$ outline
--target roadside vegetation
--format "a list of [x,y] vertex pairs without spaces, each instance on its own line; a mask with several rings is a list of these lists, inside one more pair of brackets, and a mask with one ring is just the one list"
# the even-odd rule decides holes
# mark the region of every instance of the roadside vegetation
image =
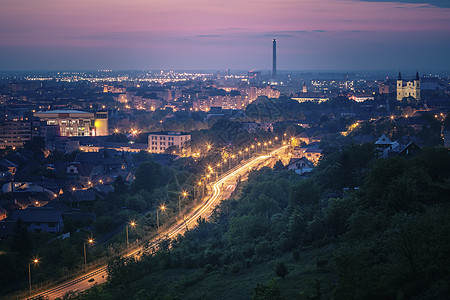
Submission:
[[108,264],[109,282],[79,295],[78,299],[212,299],[441,299],[447,297],[449,292],[450,272],[449,246],[450,240],[449,202],[450,182],[450,152],[444,148],[424,149],[414,158],[395,157],[386,159],[375,159],[373,145],[349,145],[324,159],[311,177],[303,180],[290,171],[265,169],[252,173],[238,196],[222,203],[210,221],[199,219],[196,227],[177,239],[164,242],[154,255],[143,255],[139,261],[132,258],[115,258]]

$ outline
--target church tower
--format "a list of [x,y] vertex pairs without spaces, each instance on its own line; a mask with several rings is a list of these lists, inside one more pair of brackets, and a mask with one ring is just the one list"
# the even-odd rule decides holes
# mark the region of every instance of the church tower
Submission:
[[397,100],[402,100],[403,98],[403,82],[401,72],[399,71],[397,82]]
[[421,100],[421,95],[420,90],[421,88],[420,83],[420,79],[419,74],[417,69],[416,75],[416,79],[415,77],[414,83],[415,95],[416,93],[415,98],[417,100]]

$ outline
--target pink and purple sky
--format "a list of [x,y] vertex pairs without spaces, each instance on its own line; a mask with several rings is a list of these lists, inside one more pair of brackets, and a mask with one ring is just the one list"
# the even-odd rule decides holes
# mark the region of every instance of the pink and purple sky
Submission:
[[450,0],[400,0],[396,2],[379,0],[125,0],[0,0],[0,70],[129,69],[258,69],[267,70],[271,68],[271,38],[278,39],[278,70],[376,70],[397,69],[450,70]]

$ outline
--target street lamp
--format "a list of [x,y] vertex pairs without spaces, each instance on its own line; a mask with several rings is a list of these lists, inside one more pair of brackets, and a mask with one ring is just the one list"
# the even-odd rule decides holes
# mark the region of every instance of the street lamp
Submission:
[[31,280],[31,263],[32,261],[35,265],[40,261],[36,258],[33,259],[33,260],[28,263],[29,277],[29,286],[30,294],[32,289]]
[[187,195],[187,193],[188,192],[184,191],[179,195],[178,207],[179,205],[179,213],[181,213],[181,206],[180,201],[181,203],[180,199],[182,194],[183,198],[184,199],[185,199]]
[[217,167],[220,168],[220,173],[222,173],[222,168],[220,163],[217,163]]
[[131,226],[133,227],[137,224],[136,223],[135,221],[131,221],[128,225],[127,223],[126,230],[126,235],[127,249],[129,245],[128,233],[128,229],[130,225]]
[[160,228],[159,221],[159,210],[163,211],[167,208],[163,205],[161,207],[157,208],[157,229],[159,232],[159,226]]
[[[197,196],[200,200],[202,198],[203,190],[202,186],[202,182],[200,180],[198,183],[199,188],[198,186],[198,188]],[[195,198],[195,195],[194,196]]]
[[87,263],[86,248],[86,243],[93,244],[94,240],[91,238],[88,239],[88,240],[84,242],[84,256],[85,268],[87,268]]

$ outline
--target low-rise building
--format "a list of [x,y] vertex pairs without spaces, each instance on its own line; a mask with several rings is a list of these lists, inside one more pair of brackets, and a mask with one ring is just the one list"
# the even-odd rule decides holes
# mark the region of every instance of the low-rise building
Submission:
[[319,163],[318,162],[322,156],[322,149],[315,148],[301,147],[295,147],[293,151],[293,156],[296,158],[301,158],[305,157],[306,158],[311,162],[315,164]]
[[151,153],[164,153],[168,147],[175,147],[181,150],[186,148],[191,138],[191,135],[186,133],[174,131],[168,131],[164,132],[160,132],[150,133],[148,137],[148,151]]
[[109,134],[108,129],[108,112],[88,112],[73,110],[54,110],[52,111],[43,111],[34,113],[34,116],[40,118],[41,121],[45,121],[49,125],[58,125],[60,129],[60,136],[104,136]]
[[26,209],[14,211],[14,212],[11,218],[17,222],[20,219],[24,224],[27,228],[28,231],[37,232],[35,233],[46,232],[53,233],[60,232],[62,229],[64,224],[62,216],[62,211],[43,207],[31,207]]
[[292,158],[289,162],[285,167],[286,169],[291,170],[292,170],[298,174],[302,174],[311,172],[314,168],[314,167],[313,163],[309,161],[306,157],[302,157],[300,158]]

